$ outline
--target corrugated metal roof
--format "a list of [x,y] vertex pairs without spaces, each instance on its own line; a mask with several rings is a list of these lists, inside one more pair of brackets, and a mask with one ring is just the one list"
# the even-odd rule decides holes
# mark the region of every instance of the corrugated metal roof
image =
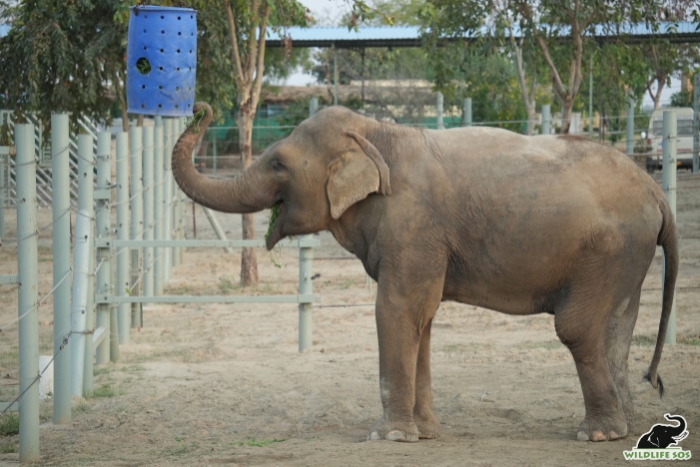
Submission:
[[[421,39],[420,26],[371,26],[350,30],[346,27],[288,27],[286,33],[292,40],[293,47],[330,47],[334,45],[338,48],[377,47],[414,47],[420,45]],[[643,23],[629,24],[622,25],[619,29],[605,26],[597,26],[595,34],[596,40],[600,42],[617,39],[624,35],[629,42],[643,42],[658,38],[668,39],[672,42],[700,42],[700,25],[689,22],[672,23],[664,22],[659,24],[658,32],[653,32],[649,26]],[[273,30],[268,33],[267,45],[273,47],[282,45],[279,34]],[[556,35],[567,37],[569,29],[564,27],[557,30]],[[475,38],[475,34],[466,34],[464,39]],[[488,32],[488,28],[483,28],[479,33],[484,34]],[[519,36],[520,32],[516,30],[514,35]]]

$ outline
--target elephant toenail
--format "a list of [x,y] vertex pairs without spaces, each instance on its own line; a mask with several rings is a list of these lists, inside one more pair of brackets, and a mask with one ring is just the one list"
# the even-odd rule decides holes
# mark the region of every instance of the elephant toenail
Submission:
[[609,434],[610,440],[616,440],[620,438],[620,437],[615,431],[611,431]]
[[589,441],[589,436],[583,431],[578,431],[577,436],[577,440],[582,441]]
[[381,437],[377,431],[372,431],[368,437],[368,440],[374,441],[376,440],[380,440],[381,438]]
[[597,442],[602,441],[606,441],[606,436],[600,431],[594,431],[591,436],[591,440]]
[[388,440],[395,441],[399,441],[404,439],[405,438],[405,434],[401,431],[397,430],[391,430],[387,435],[386,439]]

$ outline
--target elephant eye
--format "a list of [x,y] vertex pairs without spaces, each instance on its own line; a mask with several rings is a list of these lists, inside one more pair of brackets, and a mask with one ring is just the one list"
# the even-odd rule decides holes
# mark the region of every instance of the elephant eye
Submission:
[[272,163],[272,166],[273,170],[278,171],[286,170],[287,169],[285,165],[278,160],[274,160]]

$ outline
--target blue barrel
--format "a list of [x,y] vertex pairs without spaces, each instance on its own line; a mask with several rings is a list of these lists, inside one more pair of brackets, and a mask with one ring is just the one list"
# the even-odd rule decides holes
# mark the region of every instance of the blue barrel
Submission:
[[166,116],[191,116],[194,103],[196,75],[197,36],[196,17],[196,9],[150,6],[132,6],[128,34],[127,57],[127,101],[129,113]]

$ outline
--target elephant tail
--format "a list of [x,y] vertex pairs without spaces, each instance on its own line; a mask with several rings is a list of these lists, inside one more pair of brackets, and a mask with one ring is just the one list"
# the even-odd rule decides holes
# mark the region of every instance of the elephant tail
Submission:
[[673,214],[665,197],[659,200],[659,206],[663,215],[663,222],[656,244],[662,246],[664,254],[664,277],[662,309],[656,345],[654,353],[649,369],[643,378],[651,383],[654,388],[658,388],[661,398],[664,392],[664,386],[657,372],[658,366],[660,362],[669,320],[673,305],[679,262],[677,229]]

